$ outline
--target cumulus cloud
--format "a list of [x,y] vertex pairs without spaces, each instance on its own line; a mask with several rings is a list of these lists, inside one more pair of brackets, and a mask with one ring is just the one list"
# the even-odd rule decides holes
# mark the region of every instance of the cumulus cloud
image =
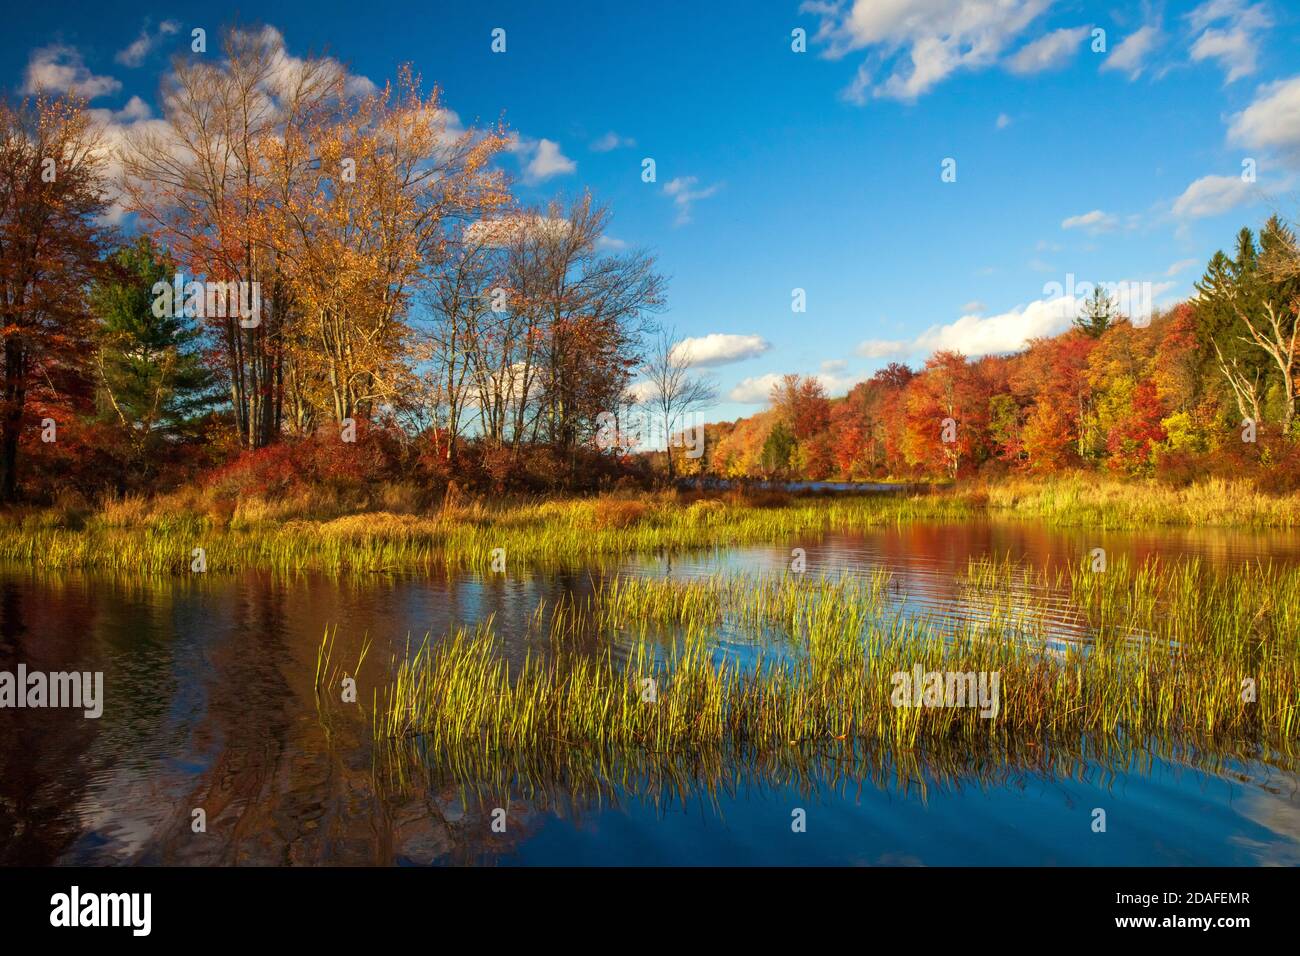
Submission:
[[1020,350],[1033,338],[1054,335],[1069,327],[1076,308],[1076,298],[1066,295],[1050,299],[1037,300],[1006,312],[991,316],[965,315],[950,324],[932,326],[915,339],[902,341],[868,340],[859,345],[858,354],[876,359],[908,355],[927,355],[940,350],[957,351],[969,357],[1008,353]]
[[1226,82],[1231,83],[1237,79],[1255,72],[1260,34],[1272,26],[1272,20],[1263,3],[1249,5],[1242,0],[1208,0],[1187,15],[1194,31],[1201,31],[1191,47],[1191,60],[1198,62],[1215,59],[1226,72]]
[[1062,221],[1061,228],[1066,230],[1073,229],[1082,229],[1091,234],[1097,234],[1113,230],[1118,224],[1118,218],[1097,208],[1086,213],[1069,217]]
[[40,90],[52,93],[74,93],[89,100],[118,92],[122,85],[120,81],[110,76],[93,74],[86,65],[81,53],[72,47],[56,43],[32,51],[24,76],[22,93],[33,94]]
[[608,152],[620,148],[635,146],[635,140],[621,136],[615,132],[611,131],[592,142],[590,148],[596,152]]
[[1139,78],[1145,67],[1148,57],[1161,41],[1161,30],[1155,25],[1145,25],[1119,42],[1110,52],[1100,67],[1101,71],[1116,71],[1124,73],[1131,81]]
[[868,54],[844,96],[859,105],[874,96],[913,101],[960,69],[978,69],[994,63],[1050,5],[1050,0],[915,0],[883,3],[878,0],[853,0],[849,4],[827,0],[806,0],[800,10],[820,17],[814,39],[824,47],[824,55],[835,60],[863,50]]
[[677,210],[675,225],[683,225],[691,221],[694,202],[711,197],[719,190],[717,185],[698,187],[698,177],[692,176],[675,178],[664,184],[663,192],[671,198]]
[[538,142],[536,150],[525,168],[526,177],[535,182],[540,182],[558,175],[568,174],[576,171],[576,162],[563,155],[559,144],[551,140],[543,138]]
[[857,354],[870,359],[878,359],[903,356],[908,354],[915,350],[913,342],[902,340],[884,340],[874,339],[864,341],[857,346]]
[[179,152],[179,146],[174,128],[163,119],[154,118],[150,106],[138,96],[132,96],[122,108],[115,110],[104,108],[90,108],[87,113],[98,130],[100,141],[100,153],[105,165],[106,184],[110,203],[103,218],[107,223],[120,224],[127,215],[121,188],[124,171],[122,156],[133,137],[144,136]]
[[[733,387],[728,394],[727,398],[735,403],[761,405],[769,403],[772,389],[782,381],[784,375],[777,373],[769,373],[764,375],[746,378]],[[819,381],[828,396],[835,397],[842,395],[863,378],[859,375],[841,374],[835,370],[827,370],[825,366],[832,363],[823,363],[823,370],[808,377],[814,378]]]
[[1293,163],[1300,165],[1300,75],[1263,86],[1257,91],[1255,99],[1246,109],[1231,118],[1228,135],[1230,141],[1241,146],[1274,150]]
[[543,182],[556,176],[573,173],[577,166],[576,162],[564,155],[558,142],[544,138],[533,140],[515,135],[509,148],[519,158],[525,182],[532,184]]
[[782,376],[777,373],[770,373],[761,376],[745,378],[729,391],[728,397],[731,401],[744,404],[763,404],[768,401],[773,387],[780,382]]
[[1007,69],[1018,75],[1028,75],[1062,67],[1077,50],[1079,44],[1090,30],[1088,26],[1055,30],[1025,45],[1007,60]]
[[[278,97],[289,95],[301,81],[307,66],[306,59],[289,54],[282,31],[273,26],[267,25],[257,30],[240,31],[241,35],[258,37],[269,49],[269,68],[263,85],[266,92]],[[349,73],[341,63],[330,57],[320,57],[316,60],[333,76],[342,78],[346,95],[354,97],[364,97],[377,91],[377,85],[365,76]]]
[[1206,218],[1222,214],[1255,198],[1255,190],[1253,184],[1243,181],[1240,176],[1226,176],[1208,175],[1193,181],[1173,203],[1172,210],[1175,216],[1188,219]]
[[844,395],[855,385],[865,378],[860,374],[843,372],[838,369],[827,369],[826,365],[831,363],[822,363],[822,370],[813,376],[818,380],[829,397],[838,397]]
[[[1021,351],[1032,339],[1056,335],[1068,329],[1092,293],[1094,283],[1069,277],[1066,283],[1052,282],[1044,286],[1044,297],[1002,313],[985,317],[972,314],[964,315],[952,323],[932,326],[912,340],[867,340],[858,346],[858,354],[874,359],[908,356],[927,356],[940,351],[956,351],[970,358]],[[1160,296],[1175,286],[1173,282],[1136,282],[1128,278],[1113,282],[1097,280],[1097,284],[1108,290],[1121,312],[1141,318]]]
[[180,28],[179,22],[172,20],[161,21],[156,30],[151,31],[147,21],[136,39],[125,48],[115,54],[115,61],[131,68],[139,67],[150,53],[166,37],[176,34]]
[[676,345],[673,351],[674,357],[687,359],[695,367],[719,366],[755,357],[768,351],[771,345],[759,335],[748,335],[713,333],[700,337],[687,338]]

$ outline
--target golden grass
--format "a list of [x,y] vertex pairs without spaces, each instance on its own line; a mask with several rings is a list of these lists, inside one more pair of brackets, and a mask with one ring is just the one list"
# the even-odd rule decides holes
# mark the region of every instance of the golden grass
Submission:
[[1009,480],[958,493],[982,497],[990,510],[1042,520],[1052,524],[1115,529],[1145,528],[1158,525],[1197,527],[1300,528],[1300,495],[1274,496],[1258,492],[1248,480],[1211,479],[1183,488],[1174,488],[1151,481],[1122,481],[1094,475],[1071,475],[1043,481]]
[[589,563],[601,558],[766,542],[915,521],[959,521],[981,515],[1101,529],[1147,528],[1157,526],[1271,528],[1300,528],[1300,496],[1275,497],[1254,492],[1247,483],[1213,480],[1184,489],[1118,482],[1089,475],[1039,482],[1013,481],[933,492],[752,501],[741,494],[685,502],[672,493],[535,501],[450,500],[433,513],[413,513],[409,507],[420,497],[419,489],[393,485],[377,497],[396,507],[387,510],[349,511],[325,490],[283,502],[255,498],[220,501],[189,490],[149,502],[136,497],[110,501],[94,513],[65,509],[7,513],[0,520],[0,559],[57,569],[77,567],[162,572],[188,572],[195,547],[205,549],[209,571],[236,571],[250,568],[371,572],[442,568],[490,570],[495,549],[504,549],[507,569]]

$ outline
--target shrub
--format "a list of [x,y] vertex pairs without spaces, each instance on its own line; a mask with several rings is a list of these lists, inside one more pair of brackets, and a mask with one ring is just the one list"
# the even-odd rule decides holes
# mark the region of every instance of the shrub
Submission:
[[645,502],[633,500],[609,498],[601,498],[596,501],[593,513],[596,527],[600,529],[615,528],[626,528],[643,520],[650,511],[650,507]]

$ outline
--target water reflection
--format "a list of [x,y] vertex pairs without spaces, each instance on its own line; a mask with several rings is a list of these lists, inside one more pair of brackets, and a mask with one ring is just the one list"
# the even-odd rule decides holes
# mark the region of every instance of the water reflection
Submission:
[[[1173,863],[1294,865],[1300,861],[1300,782],[1295,765],[1275,755],[1189,751],[1059,752],[925,754],[888,758],[859,749],[777,754],[692,754],[664,765],[644,755],[585,755],[542,766],[499,759],[489,765],[448,754],[373,754],[362,714],[404,641],[493,615],[507,654],[517,661],[539,646],[527,623],[541,600],[586,596],[610,573],[701,575],[724,570],[783,573],[793,547],[805,547],[810,574],[892,572],[891,601],[920,615],[966,615],[980,600],[961,580],[972,557],[1002,557],[1031,569],[1065,567],[1094,547],[1132,557],[1193,555],[1220,569],[1248,560],[1300,563],[1300,535],[1188,531],[1092,534],[1006,522],[894,526],[865,534],[835,534],[772,546],[654,557],[556,574],[478,579],[446,576],[134,577],[8,570],[0,574],[0,669],[103,670],[107,697],[103,718],[87,721],[78,710],[0,710],[0,863],[336,864],[447,863]],[[376,646],[359,677],[360,704],[319,709],[313,687],[317,645],[326,628],[337,628],[340,656],[354,661],[367,635]],[[1083,635],[1081,619],[1064,594],[1034,591],[1028,577],[1022,603],[1053,633]],[[1106,806],[1113,839],[1090,832],[1089,812]],[[792,834],[789,815],[796,806],[809,811],[808,833]],[[492,831],[491,812],[506,809],[506,832]],[[194,809],[206,812],[207,833],[192,831]]]

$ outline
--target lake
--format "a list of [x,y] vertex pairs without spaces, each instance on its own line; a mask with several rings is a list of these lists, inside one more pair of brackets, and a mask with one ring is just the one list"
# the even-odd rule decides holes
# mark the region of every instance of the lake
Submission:
[[[1091,533],[1005,521],[971,521],[958,524],[918,523],[762,546],[653,557],[565,572],[495,576],[210,574],[185,577],[136,577],[12,568],[0,572],[0,670],[103,671],[107,698],[99,720],[70,709],[0,709],[0,864],[427,864],[1278,865],[1300,865],[1300,774],[1292,757],[1168,748],[1001,754],[885,754],[854,745],[792,755],[631,755],[603,766],[574,761],[467,767],[436,754],[418,754],[398,767],[374,752],[365,720],[396,656],[428,633],[492,617],[513,662],[540,648],[528,625],[541,599],[587,594],[608,574],[692,576],[718,573],[787,574],[795,547],[804,549],[809,575],[892,573],[887,599],[903,612],[939,620],[980,618],[982,602],[960,580],[972,558],[991,557],[1032,569],[1065,567],[1099,546],[1113,559],[1189,558],[1223,569],[1247,561],[1300,564],[1299,534],[1177,530]],[[336,629],[336,656],[354,662],[365,638],[374,643],[358,676],[358,702],[320,704],[313,688],[318,648],[327,629]],[[1026,613],[1057,641],[1089,641],[1087,625],[1069,598],[1027,576],[1019,599]],[[717,636],[720,653],[743,655],[752,648],[724,627]],[[1095,809],[1106,811],[1106,832],[1092,830]],[[195,833],[196,809],[206,825]]]

